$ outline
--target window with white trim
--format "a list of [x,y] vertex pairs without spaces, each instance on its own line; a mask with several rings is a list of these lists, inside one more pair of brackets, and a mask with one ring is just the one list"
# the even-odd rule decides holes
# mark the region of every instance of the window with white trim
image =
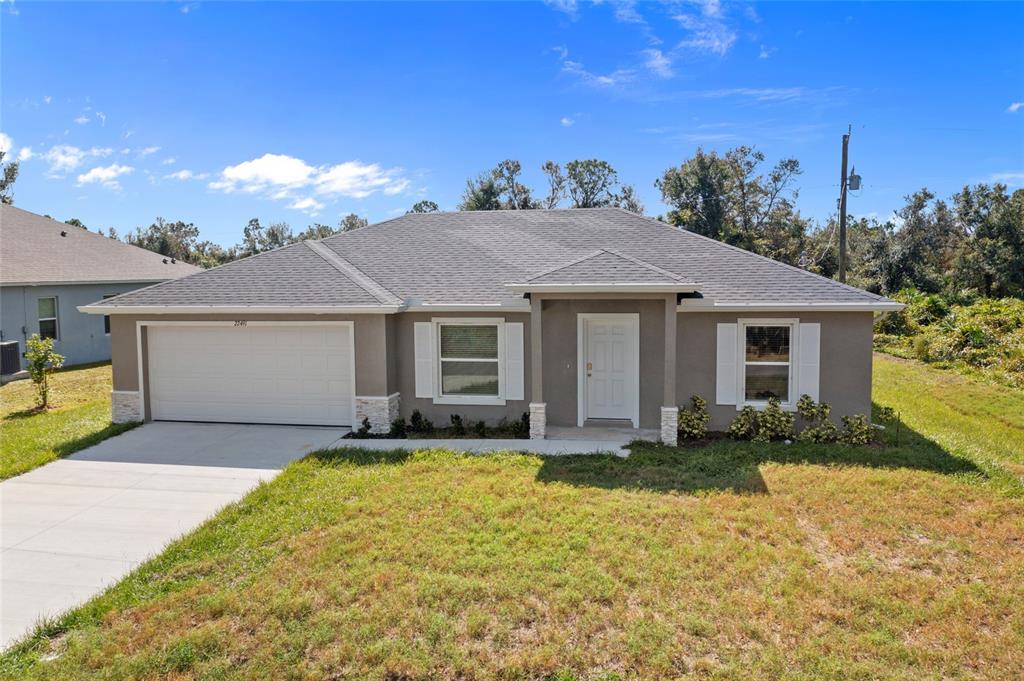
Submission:
[[793,405],[793,380],[795,323],[772,323],[754,322],[741,324],[742,364],[741,392],[744,404],[763,405],[772,397],[778,398],[783,405]]
[[37,298],[37,310],[38,316],[39,334],[41,338],[48,338],[56,340],[58,337],[58,306],[56,297]]
[[437,326],[438,336],[438,393],[441,398],[452,398],[463,399],[468,402],[480,398],[501,399],[500,323],[457,323],[439,322]]

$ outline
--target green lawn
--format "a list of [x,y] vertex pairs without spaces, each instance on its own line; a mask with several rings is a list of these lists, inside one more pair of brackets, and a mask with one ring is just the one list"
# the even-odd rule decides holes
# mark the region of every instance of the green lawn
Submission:
[[45,411],[35,410],[35,386],[30,380],[24,380],[10,383],[0,388],[0,480],[25,472],[131,428],[133,424],[111,424],[110,416],[111,367],[107,364],[68,368],[57,372],[51,378],[51,408]]
[[719,443],[703,448],[638,447],[627,461],[612,457],[465,456],[443,451],[400,454],[318,452],[293,465],[95,600],[45,628],[0,660],[0,673],[10,678],[478,679],[746,678],[1019,678],[1024,662],[1024,486],[1016,470],[1024,443],[1020,394],[939,374],[926,367],[879,358],[876,365],[877,402],[900,409],[905,423],[898,448],[891,428],[886,447]]

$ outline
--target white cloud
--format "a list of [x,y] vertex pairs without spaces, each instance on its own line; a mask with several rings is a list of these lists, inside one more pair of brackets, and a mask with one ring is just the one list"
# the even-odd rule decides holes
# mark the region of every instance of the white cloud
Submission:
[[574,125],[575,121],[572,117],[562,117],[560,120],[560,124],[564,127],[570,127]]
[[196,173],[188,169],[184,169],[179,171],[165,175],[164,179],[173,179],[182,181],[193,180],[202,180],[209,177],[209,173]]
[[1019,172],[1004,172],[991,174],[988,179],[989,182],[1005,184],[1012,187],[1024,186],[1024,171]]
[[4,133],[0,132],[0,152],[6,153],[10,152],[13,147],[13,141],[11,137]]
[[288,207],[288,208],[301,211],[311,215],[315,215],[325,207],[324,204],[311,197],[306,197],[294,200]]
[[52,96],[47,95],[49,96],[44,96],[44,98],[43,99],[46,104],[50,104],[52,101]]
[[574,20],[578,17],[578,4],[577,0],[544,0],[544,3],[564,13]]
[[252,194],[260,194],[276,200],[288,200],[293,205],[302,204],[301,210],[316,208],[308,196],[299,196],[299,189],[312,189],[315,194],[322,197],[339,197],[364,198],[378,192],[388,195],[400,194],[408,189],[410,183],[399,168],[384,169],[378,164],[367,164],[357,161],[347,161],[339,164],[314,167],[301,159],[285,155],[268,153],[258,158],[225,168],[218,179],[208,184],[210,188],[230,193],[236,191]]
[[106,187],[113,189],[120,189],[120,185],[116,178],[125,175],[130,174],[134,171],[133,167],[116,164],[104,167],[95,167],[83,174],[77,176],[77,185],[81,186],[86,184],[99,183]]
[[1024,102],[1012,102],[1009,106],[1006,111],[1009,113],[1016,113],[1021,110],[1024,106]]
[[87,115],[82,114],[74,119],[74,123],[79,125],[83,125],[89,123],[91,119]]
[[805,87],[787,87],[785,88],[733,88],[704,91],[696,95],[702,98],[710,98],[743,97],[753,99],[760,102],[778,102],[799,99],[811,94]]
[[182,5],[179,11],[183,14],[188,14],[195,10],[199,8],[199,2],[192,2],[190,3],[186,3]]
[[167,157],[161,161],[161,165],[173,165],[178,160],[174,157]]
[[138,155],[141,158],[151,155],[159,151],[162,148],[159,146],[151,146],[136,150]]
[[759,54],[759,59],[768,59],[776,52],[776,48],[771,48],[761,44]]
[[105,125],[107,118],[104,112],[98,112],[100,111],[96,112],[96,117],[101,121],[101,125],[105,127]]
[[575,77],[585,84],[602,89],[612,88],[633,81],[636,73],[630,69],[619,69],[607,74],[601,74],[593,73],[585,69],[583,64],[567,58],[568,51],[561,47],[562,71]]
[[108,156],[113,153],[113,149],[96,147],[88,149],[83,149],[70,145],[56,145],[39,156],[50,164],[48,174],[52,177],[58,177],[77,168],[88,158],[99,158]]
[[704,5],[704,16],[698,16],[690,14],[682,14],[674,17],[679,24],[689,32],[689,36],[679,43],[679,47],[699,52],[706,52],[720,56],[724,56],[736,42],[737,34],[720,17],[720,7],[715,3],[716,10],[714,14],[708,14],[708,5]]
[[31,147],[24,147],[19,150],[18,156],[18,160],[23,161],[27,160],[33,157],[33,152]]
[[645,57],[645,67],[658,77],[666,79],[673,77],[672,63],[671,59],[658,49],[647,49],[642,51]]

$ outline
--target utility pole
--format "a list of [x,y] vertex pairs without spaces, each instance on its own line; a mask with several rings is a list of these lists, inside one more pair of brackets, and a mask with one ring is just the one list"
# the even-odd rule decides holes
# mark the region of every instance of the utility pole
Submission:
[[846,283],[847,252],[847,237],[846,233],[847,219],[847,174],[848,146],[852,128],[848,125],[848,132],[842,136],[841,188],[839,212],[839,268],[838,277],[840,282]]

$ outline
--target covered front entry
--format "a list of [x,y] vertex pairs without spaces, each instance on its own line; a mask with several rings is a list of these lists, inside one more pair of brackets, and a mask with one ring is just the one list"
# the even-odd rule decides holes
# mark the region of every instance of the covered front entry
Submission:
[[343,426],[354,424],[354,374],[353,331],[351,322],[317,323],[250,322],[244,323],[223,322],[154,324],[147,327],[148,403],[152,420]]
[[578,317],[578,394],[579,400],[578,425],[582,427],[587,421],[600,420],[630,421],[636,429],[639,425],[639,314],[618,314],[580,313]]

